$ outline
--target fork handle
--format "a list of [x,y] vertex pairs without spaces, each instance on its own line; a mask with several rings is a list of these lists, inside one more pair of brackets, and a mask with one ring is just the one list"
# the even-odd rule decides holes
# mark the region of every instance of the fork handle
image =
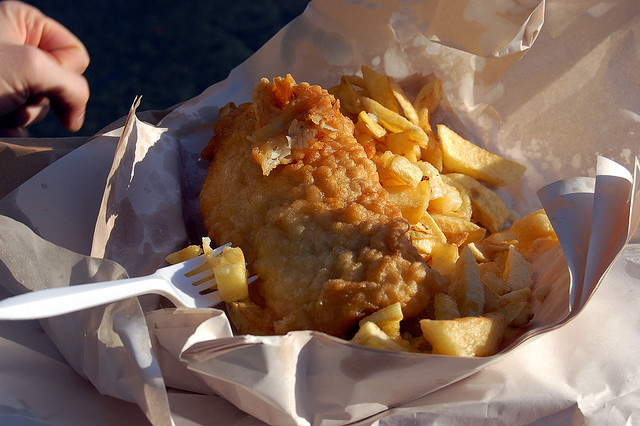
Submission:
[[146,277],[128,278],[119,280],[63,287],[49,288],[30,292],[10,297],[0,301],[0,320],[25,320],[47,318],[98,306],[149,293],[163,294],[162,288],[166,287],[166,282],[152,275]]

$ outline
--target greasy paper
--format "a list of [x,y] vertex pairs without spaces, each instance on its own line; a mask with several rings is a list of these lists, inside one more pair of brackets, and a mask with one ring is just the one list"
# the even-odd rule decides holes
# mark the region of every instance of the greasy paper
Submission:
[[[636,70],[639,55],[629,55],[638,44],[638,12],[635,2],[570,4],[534,1],[510,5],[490,1],[481,8],[470,2],[363,2],[313,1],[307,10],[227,78],[169,113],[158,122],[143,122],[134,105],[120,137],[104,136],[80,148],[77,155],[92,157],[97,149],[109,153],[109,164],[98,168],[90,185],[73,174],[73,152],[47,170],[66,178],[56,191],[38,185],[57,182],[44,173],[0,203],[1,211],[16,214],[49,241],[93,256],[106,256],[124,265],[130,275],[140,275],[160,265],[163,255],[202,235],[196,209],[198,186],[207,167],[197,155],[210,137],[218,109],[229,101],[245,102],[258,79],[291,73],[295,79],[329,87],[344,73],[355,73],[363,63],[393,76],[409,87],[429,74],[442,78],[446,101],[436,118],[489,150],[526,164],[528,170],[522,182],[500,192],[521,214],[546,206],[566,254],[550,253],[535,266],[541,281],[555,284],[547,303],[537,306],[532,330],[524,337],[539,337],[508,348],[505,353],[482,359],[458,359],[433,355],[387,353],[357,346],[313,332],[298,332],[276,337],[232,336],[222,311],[155,310],[158,300],[143,301],[143,308],[122,314],[118,308],[109,308],[102,322],[115,325],[120,340],[91,334],[90,344],[121,347],[120,353],[88,358],[84,365],[69,361],[78,372],[89,377],[95,386],[123,399],[135,401],[155,424],[170,423],[171,411],[164,395],[165,386],[197,392],[217,393],[260,420],[271,423],[343,423],[366,418],[429,393],[492,366],[565,327],[553,330],[580,311],[637,226],[637,146],[627,135],[639,130],[633,88],[640,87]],[[132,387],[128,380],[112,383],[110,377],[146,377],[126,363],[130,359],[148,374],[145,387]],[[74,200],[74,183],[91,196],[85,213]],[[82,344],[61,328],[59,337],[72,353]],[[146,336],[122,326],[128,322],[146,326]],[[51,209],[66,220],[51,224]],[[126,230],[135,229],[132,240]]]

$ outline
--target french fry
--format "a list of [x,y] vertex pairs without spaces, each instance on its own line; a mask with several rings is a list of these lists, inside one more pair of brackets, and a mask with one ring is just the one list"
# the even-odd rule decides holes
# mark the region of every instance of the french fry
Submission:
[[371,98],[381,105],[397,114],[401,114],[401,110],[399,106],[391,86],[389,77],[374,70],[366,66],[362,66],[361,69],[366,90]]
[[427,135],[429,140],[428,145],[422,147],[422,159],[432,164],[439,171],[443,170],[442,152],[435,135],[430,124],[430,117],[437,108],[442,98],[441,80],[435,78],[423,86],[416,97],[414,104],[414,109],[418,118],[418,123]]
[[420,221],[422,225],[424,225],[434,237],[436,241],[442,243],[446,243],[446,237],[437,224],[433,219],[431,215],[427,212]]
[[356,86],[363,90],[366,89],[366,84],[363,78],[359,76],[355,75],[343,75],[342,79],[343,78],[347,81],[353,86]]
[[391,89],[405,116],[410,122],[416,125],[420,125],[418,115],[413,105],[399,84],[398,85],[395,81],[391,81],[390,84]]
[[429,138],[422,128],[412,123],[399,113],[390,109],[373,99],[368,97],[361,97],[360,102],[366,111],[376,115],[379,123],[388,130],[395,133],[405,131],[409,132],[412,138],[421,146],[428,146]]
[[[495,294],[499,296],[507,292],[507,288],[502,280],[499,276],[501,272],[495,263],[491,262],[486,262],[478,265],[479,271],[482,279],[485,286],[490,288]],[[486,266],[490,265],[490,267]]]
[[360,320],[359,325],[362,326],[365,322],[369,321],[373,322],[377,324],[382,322],[395,321],[400,321],[403,319],[403,315],[401,305],[398,301],[369,315]]
[[524,326],[530,322],[534,315],[531,305],[527,302],[512,302],[508,303],[504,303],[500,308],[498,312],[504,315],[508,326],[519,327]]
[[457,190],[461,200],[461,205],[455,210],[449,213],[454,213],[467,220],[467,221],[471,221],[473,211],[472,206],[472,202],[471,197],[469,191],[467,187],[459,183],[457,180],[453,179],[448,175],[442,175],[443,182],[453,187]]
[[461,246],[470,242],[477,242],[481,240],[486,233],[485,229],[457,215],[434,213],[430,215],[447,238],[447,242]]
[[473,255],[477,262],[486,262],[489,260],[483,252],[477,247],[476,243],[472,242],[468,242],[466,246],[470,249]]
[[425,131],[427,134],[429,139],[429,143],[427,147],[421,147],[421,159],[433,165],[438,171],[443,172],[443,162],[442,151],[440,147],[437,143],[434,135],[432,135],[432,132]]
[[435,243],[432,249],[431,258],[431,268],[439,272],[441,275],[446,276],[453,273],[459,255],[457,246],[453,244],[443,243]]
[[433,247],[438,242],[438,239],[430,229],[429,229],[420,221],[410,227],[408,234],[414,247],[418,250],[419,254],[426,260],[430,258],[432,253]]
[[391,199],[400,209],[404,218],[411,224],[416,224],[424,217],[427,212],[427,207],[430,197],[430,187],[427,181],[421,181],[414,187],[408,185],[398,186],[391,186],[385,187]]
[[213,269],[219,294],[222,301],[227,302],[234,302],[246,299],[249,297],[248,290],[247,272],[246,268],[244,255],[241,249],[237,247],[225,247],[220,255],[214,258]]
[[400,132],[398,133],[388,133],[384,138],[384,144],[389,150],[395,154],[403,156],[410,160],[413,164],[417,165],[417,162],[420,157],[420,146],[415,143],[408,132]]
[[432,199],[427,210],[431,213],[448,213],[458,211],[463,206],[463,201],[459,191],[453,186],[445,183],[440,179],[442,183],[438,186],[441,196],[437,196],[437,193],[434,192]]
[[[415,188],[422,180],[423,175],[420,168],[403,156],[393,154],[391,151],[386,151],[379,159],[378,164],[394,179],[390,182],[397,181],[404,185],[408,185]],[[387,185],[383,182],[383,187],[389,185],[389,181]]]
[[494,192],[473,178],[473,177],[458,173],[452,173],[446,175],[448,181],[453,182],[465,188],[469,195],[472,209],[472,218],[485,227],[489,232],[494,233],[502,230],[509,213],[509,209],[502,199]]
[[384,137],[387,133],[385,129],[377,122],[377,116],[368,114],[366,111],[360,111],[357,118],[356,127],[363,131],[367,132],[376,139],[380,139]]
[[341,111],[349,116],[356,116],[361,110],[359,99],[360,95],[358,94],[353,86],[345,76],[342,76],[340,84],[327,90],[335,97],[340,100]]
[[529,287],[524,287],[517,290],[513,290],[501,296],[501,298],[505,303],[529,302],[531,298],[532,292]]
[[187,260],[192,259],[203,253],[201,245],[190,245],[168,255],[165,259],[168,263],[172,264],[176,264]]
[[418,93],[414,102],[414,109],[418,110],[421,109],[426,109],[431,116],[440,104],[442,97],[442,83],[440,79],[436,78],[431,80],[422,87]]
[[487,313],[495,312],[499,312],[503,306],[505,302],[501,299],[499,295],[494,289],[492,285],[487,285],[487,282],[492,282],[483,280],[484,285],[485,283],[484,292],[485,301],[484,308],[484,312]]
[[424,319],[420,321],[421,329],[426,339],[433,347],[433,353],[447,355],[451,355],[464,357],[489,356],[496,353],[506,328],[506,321],[504,315],[496,313],[492,313],[482,316],[466,317],[449,320],[436,320]]
[[484,285],[480,275],[478,267],[469,249],[465,247],[460,254],[455,266],[455,270],[453,274],[453,281],[454,295],[460,312],[462,316],[477,316],[483,314],[485,300],[484,297]]
[[505,159],[487,151],[466,140],[444,125],[440,124],[437,127],[440,144],[442,150],[444,166],[448,171],[462,173],[494,186],[502,186],[511,184],[521,178],[525,170],[524,166],[511,160]]
[[491,234],[475,245],[489,258],[494,258],[501,253],[508,251],[510,247],[518,244],[518,240],[513,233],[509,227],[509,229]]
[[532,265],[526,259],[515,247],[511,246],[508,252],[503,272],[502,279],[508,290],[512,291],[531,287],[533,283],[533,272]]
[[368,321],[361,326],[351,341],[362,345],[380,349],[395,351],[402,351],[407,350],[407,346],[401,345],[383,331],[374,322]]
[[434,304],[435,320],[448,320],[458,318],[461,316],[457,305],[455,301],[452,297],[447,294],[443,293],[439,293],[434,296]]
[[551,238],[557,241],[557,237],[547,216],[543,209],[527,214],[524,218],[515,221],[511,227],[512,232],[514,233],[519,242],[519,246],[524,250],[530,247],[535,240],[542,238]]
[[396,341],[401,338],[400,335],[400,323],[404,317],[400,303],[396,302],[369,315],[359,321],[359,327],[363,327],[368,322],[374,322],[383,332]]

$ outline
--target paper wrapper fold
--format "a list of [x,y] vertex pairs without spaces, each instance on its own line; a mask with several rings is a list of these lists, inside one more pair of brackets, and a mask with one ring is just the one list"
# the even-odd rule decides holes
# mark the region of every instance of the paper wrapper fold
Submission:
[[[536,315],[525,334],[497,355],[485,358],[461,358],[374,350],[314,332],[293,332],[281,337],[233,336],[224,312],[216,309],[175,310],[159,297],[143,297],[43,321],[46,331],[72,367],[102,392],[138,404],[152,424],[170,424],[172,420],[167,388],[221,396],[256,418],[272,424],[341,424],[361,420],[446,387],[493,365],[515,351],[525,351],[534,338],[554,333],[581,312],[636,229],[639,215],[637,147],[626,138],[610,138],[614,124],[621,134],[639,128],[631,113],[633,99],[615,86],[621,76],[637,84],[636,55],[618,66],[619,52],[640,44],[634,3],[575,5],[537,1],[510,6],[497,2],[475,6],[475,2],[360,2],[316,1],[226,79],[167,113],[147,115],[137,112],[141,102],[136,99],[123,126],[88,142],[34,177],[0,202],[0,213],[20,220],[47,241],[37,238],[19,223],[2,217],[0,237],[17,249],[0,251],[0,278],[12,293],[119,277],[124,273],[112,260],[123,266],[129,275],[143,275],[163,265],[164,256],[205,235],[197,210],[198,191],[208,165],[198,156],[212,134],[218,110],[229,101],[246,102],[257,79],[291,73],[295,79],[329,87],[344,73],[355,73],[364,64],[385,72],[409,87],[433,74],[442,79],[446,100],[434,120],[447,123],[464,136],[497,153],[524,163],[528,169],[523,182],[501,190],[501,195],[522,214],[544,206],[562,245],[537,257],[533,265],[538,285],[554,285],[545,302],[534,305]],[[600,99],[598,125],[591,125],[593,99]],[[62,263],[45,260],[62,251]],[[589,34],[572,31],[587,25]],[[573,100],[569,114],[565,101]]]

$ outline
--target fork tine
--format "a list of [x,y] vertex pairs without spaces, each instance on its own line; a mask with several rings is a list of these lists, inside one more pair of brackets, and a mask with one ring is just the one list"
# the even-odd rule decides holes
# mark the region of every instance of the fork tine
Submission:
[[223,302],[220,297],[218,291],[211,291],[213,292],[203,294],[199,294],[199,295],[196,299],[197,303],[197,307],[214,307]]
[[197,274],[189,277],[191,280],[193,286],[201,286],[202,284],[211,283],[209,286],[216,286],[215,278],[214,274],[212,270],[207,270],[209,271],[204,271]]

